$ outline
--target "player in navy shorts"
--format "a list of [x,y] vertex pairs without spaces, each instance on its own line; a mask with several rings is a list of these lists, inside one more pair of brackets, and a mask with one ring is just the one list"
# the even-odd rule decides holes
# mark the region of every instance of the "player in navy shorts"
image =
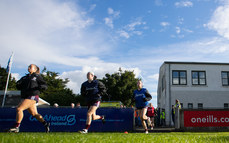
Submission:
[[88,80],[84,82],[81,86],[81,95],[84,96],[88,105],[88,108],[87,117],[85,130],[84,128],[80,133],[88,133],[88,130],[91,124],[92,120],[96,120],[101,119],[103,123],[105,123],[105,119],[104,116],[102,116],[96,115],[96,110],[97,110],[99,106],[101,101],[101,97],[106,91],[105,87],[103,83],[95,79],[95,76],[93,72],[88,72],[87,74],[87,78]]
[[135,103],[137,110],[138,114],[140,117],[142,124],[143,128],[145,129],[145,133],[148,134],[148,131],[145,121],[147,121],[149,126],[151,126],[150,118],[146,116],[148,101],[152,99],[152,97],[148,91],[147,89],[143,88],[143,84],[141,80],[138,80],[137,85],[138,89],[135,90],[133,94],[133,101],[135,101]]
[[17,81],[17,87],[20,91],[21,89],[21,96],[22,100],[20,104],[18,106],[16,112],[16,122],[14,126],[14,127],[9,129],[9,132],[19,132],[19,128],[24,115],[23,112],[24,110],[28,110],[28,112],[44,125],[46,133],[47,132],[51,131],[49,129],[50,123],[46,122],[43,118],[37,111],[36,103],[38,103],[39,99],[40,90],[44,90],[47,89],[47,85],[45,81],[44,81],[42,77],[39,73],[40,73],[39,66],[38,68],[35,64],[31,64],[28,68],[28,72],[30,73],[20,79],[21,80]]

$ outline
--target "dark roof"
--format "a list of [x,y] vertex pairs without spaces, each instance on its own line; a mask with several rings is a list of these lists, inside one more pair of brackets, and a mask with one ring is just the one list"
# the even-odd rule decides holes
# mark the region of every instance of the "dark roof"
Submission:
[[[21,101],[21,91],[7,91],[7,93],[5,99],[5,103],[4,107],[16,107]],[[38,105],[39,107],[42,106],[46,106],[46,107],[50,105],[49,103],[44,100],[40,98],[39,97],[39,101]],[[4,95],[4,91],[2,90],[0,90],[0,104],[1,106],[3,101]]]
[[[7,91],[7,95],[16,96],[21,95],[21,91],[16,90],[18,91]],[[4,90],[0,90],[0,97],[2,94],[3,96],[5,91]]]
[[210,62],[191,62],[177,61],[164,61],[164,64],[197,64],[201,65],[199,64],[204,65],[202,64],[207,65],[229,65],[229,63],[224,63]]

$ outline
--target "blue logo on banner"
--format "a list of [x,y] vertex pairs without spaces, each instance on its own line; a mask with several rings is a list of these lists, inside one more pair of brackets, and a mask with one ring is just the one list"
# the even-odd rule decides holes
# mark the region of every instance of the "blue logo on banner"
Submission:
[[[47,121],[51,123],[51,125],[55,125],[59,126],[60,125],[64,125],[73,126],[76,122],[76,120],[75,115],[70,115],[58,116],[48,115],[44,115],[43,117],[45,121]],[[30,116],[29,120],[32,121],[37,121],[37,119],[32,116]]]

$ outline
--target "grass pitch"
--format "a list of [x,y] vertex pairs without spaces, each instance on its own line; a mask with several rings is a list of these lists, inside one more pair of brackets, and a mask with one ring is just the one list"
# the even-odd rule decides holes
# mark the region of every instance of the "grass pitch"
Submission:
[[121,133],[92,133],[84,134],[74,133],[60,132],[45,134],[47,133],[24,133],[20,132],[22,133],[0,133],[0,143],[77,143],[75,142],[84,143],[93,143],[97,142],[102,143],[122,143],[120,142],[129,143],[154,143],[152,142],[159,143],[206,143],[224,143],[229,142],[229,132],[198,132],[194,133],[188,132],[182,132],[160,133],[151,133],[147,134],[141,133],[127,133],[129,134]]

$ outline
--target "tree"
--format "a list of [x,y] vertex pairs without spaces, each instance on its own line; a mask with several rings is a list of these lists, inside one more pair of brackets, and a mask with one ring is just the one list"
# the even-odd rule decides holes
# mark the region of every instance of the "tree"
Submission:
[[43,73],[42,75],[44,79],[47,83],[48,87],[48,89],[42,92],[40,96],[42,98],[48,102],[52,105],[55,103],[57,103],[61,106],[70,106],[71,103],[74,103],[79,102],[77,97],[73,92],[72,90],[66,87],[66,86],[69,81],[69,79],[63,79],[59,78],[59,74],[55,72],[50,71],[46,71],[46,68],[43,68],[45,69],[41,72]]
[[[8,74],[5,68],[0,67],[0,90],[5,90],[5,88],[7,80]],[[15,78],[11,76],[11,73],[10,76],[8,86],[8,90],[17,90],[16,87],[16,82]]]
[[122,72],[121,68],[118,72],[111,75],[110,74],[106,74],[104,78],[101,80],[105,85],[106,86],[108,95],[103,97],[103,100],[108,101],[121,101],[124,105],[129,106],[131,105],[131,101],[133,94],[133,92],[136,88],[137,90],[137,83],[138,79],[134,77],[136,76],[135,75],[133,71],[126,71]]

